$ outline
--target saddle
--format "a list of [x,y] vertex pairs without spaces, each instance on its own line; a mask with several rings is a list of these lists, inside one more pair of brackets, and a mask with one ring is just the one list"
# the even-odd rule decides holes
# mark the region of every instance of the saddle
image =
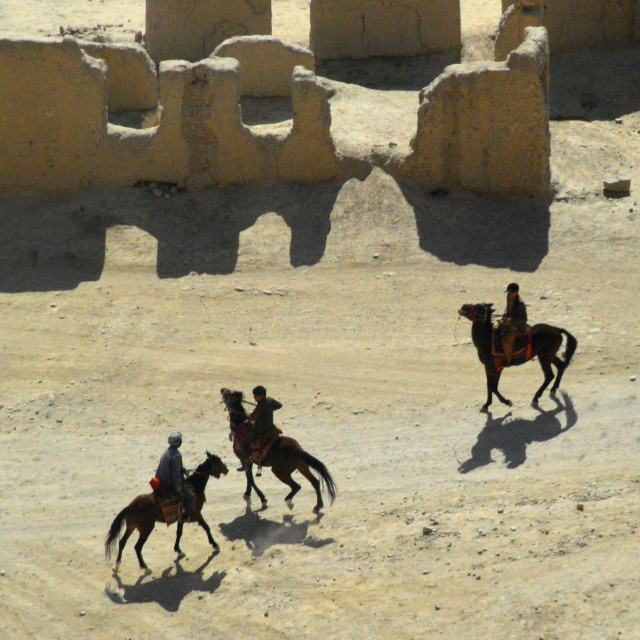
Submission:
[[276,427],[274,434],[261,437],[256,440],[251,446],[249,458],[252,463],[259,465],[261,465],[272,446],[280,436],[282,432],[279,428]]
[[495,365],[498,371],[507,366],[514,366],[522,364],[528,361],[532,358],[532,346],[531,327],[527,324],[527,331],[524,336],[518,335],[514,343],[514,348],[511,362],[507,365],[504,362],[504,352],[502,343],[503,329],[500,324],[492,329],[492,345],[491,354],[494,358]]
[[[169,526],[177,521],[182,517],[183,513],[182,501],[178,495],[172,491],[168,491],[164,490],[159,480],[154,477],[149,483],[153,490],[153,494],[155,499],[162,511],[165,523]],[[196,494],[192,486],[187,483],[187,487],[194,499]]]

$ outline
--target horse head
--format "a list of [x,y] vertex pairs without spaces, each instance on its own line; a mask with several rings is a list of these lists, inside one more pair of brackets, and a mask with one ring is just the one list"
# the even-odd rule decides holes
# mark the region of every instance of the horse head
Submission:
[[479,303],[475,304],[464,304],[458,311],[458,315],[466,318],[473,322],[481,321],[482,322],[491,321],[491,317],[494,310],[492,303]]
[[213,477],[218,478],[222,475],[227,475],[228,469],[226,465],[218,456],[206,451],[207,457],[207,461],[205,462],[206,468],[203,470],[210,475],[215,476]]

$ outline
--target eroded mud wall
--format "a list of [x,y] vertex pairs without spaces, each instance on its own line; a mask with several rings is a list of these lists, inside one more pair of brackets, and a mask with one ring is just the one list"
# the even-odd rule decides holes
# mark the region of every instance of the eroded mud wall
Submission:
[[613,46],[629,43],[640,38],[640,2],[636,0],[514,0],[502,0],[503,13],[513,6],[514,11],[523,12],[534,5],[543,12],[543,24],[548,29],[550,52],[564,51],[592,45],[605,46]]
[[525,42],[510,54],[506,62],[487,62],[453,65],[421,92],[416,135],[412,142],[413,153],[400,168],[399,175],[412,180],[426,190],[461,188],[473,191],[500,194],[548,194],[550,182],[550,143],[548,119],[548,41],[545,28],[530,28],[526,30]]
[[460,11],[459,0],[311,0],[310,11],[310,47],[317,59],[366,58],[380,56],[414,56],[437,52],[458,50],[461,45]]
[[164,60],[181,59],[194,62],[208,57],[220,43],[231,37],[246,35],[271,35],[271,0],[146,0],[146,47],[151,57],[157,62]]

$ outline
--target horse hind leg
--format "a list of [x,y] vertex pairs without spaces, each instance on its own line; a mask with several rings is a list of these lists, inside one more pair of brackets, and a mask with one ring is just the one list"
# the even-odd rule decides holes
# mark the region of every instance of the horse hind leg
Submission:
[[125,532],[119,542],[118,553],[114,569],[115,574],[119,572],[122,556],[123,551],[128,539],[136,527],[127,525]]
[[153,571],[149,569],[144,560],[142,554],[142,549],[146,541],[153,530],[155,525],[152,522],[151,526],[143,527],[140,528],[140,535],[134,547],[137,555],[140,567],[147,576]]
[[564,373],[567,367],[566,363],[562,361],[559,357],[555,356],[553,362],[557,369],[557,374],[553,385],[550,392],[553,396],[559,387]]
[[283,483],[292,488],[285,498],[285,501],[290,510],[293,506],[293,497],[298,493],[301,488],[299,484],[292,479],[290,470],[285,471],[274,466],[272,469],[273,474]]
[[540,364],[545,377],[543,383],[537,391],[532,401],[532,406],[537,406],[539,400],[545,390],[550,383],[555,377],[551,368],[551,364],[547,361],[540,360]]
[[312,485],[316,493],[317,499],[317,503],[313,510],[316,514],[320,512],[324,506],[321,493],[321,486],[319,480],[315,477],[306,464],[303,464],[298,467],[298,471],[306,478],[307,478]]

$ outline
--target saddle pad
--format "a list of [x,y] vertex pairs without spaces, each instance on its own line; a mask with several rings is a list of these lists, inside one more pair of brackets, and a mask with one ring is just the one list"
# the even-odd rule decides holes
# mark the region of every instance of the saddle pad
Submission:
[[171,498],[160,502],[161,507],[166,524],[169,526],[174,523],[179,519],[181,507],[180,500],[177,498]]

